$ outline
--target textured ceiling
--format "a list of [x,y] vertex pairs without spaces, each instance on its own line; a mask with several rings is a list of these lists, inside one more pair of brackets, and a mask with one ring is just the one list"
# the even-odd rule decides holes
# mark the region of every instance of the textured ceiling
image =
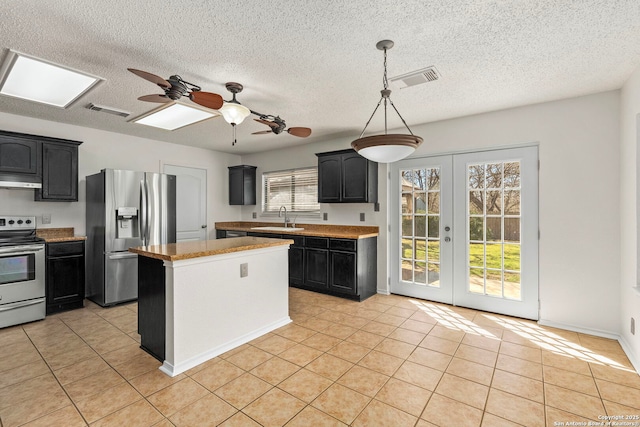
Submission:
[[[70,0],[7,0],[0,2],[0,38],[1,58],[11,49],[97,75],[107,81],[66,110],[0,96],[0,111],[240,154],[338,138],[357,138],[378,101],[382,82],[382,52],[374,48],[377,41],[391,38],[396,46],[387,53],[389,78],[432,65],[441,73],[441,80],[394,91],[391,98],[410,126],[438,120],[620,88],[640,62],[640,0],[441,0],[433,3],[422,0],[383,1],[355,0],[296,1],[274,0],[268,2],[187,0],[173,1],[110,0],[101,2]],[[167,78],[174,73],[230,100],[223,83],[236,80],[246,87],[237,99],[253,110],[283,117],[289,126],[311,127],[314,133],[304,140],[287,134],[250,135],[267,127],[248,119],[238,127],[238,145],[231,147],[232,129],[221,117],[170,132],[135,124],[126,121],[159,105],[136,100],[138,96],[160,92],[158,87],[126,71],[127,67],[138,68]],[[88,102],[132,112],[127,119],[85,109]],[[379,112],[368,128],[367,134],[384,126]],[[402,126],[396,115],[390,115],[389,127]]]

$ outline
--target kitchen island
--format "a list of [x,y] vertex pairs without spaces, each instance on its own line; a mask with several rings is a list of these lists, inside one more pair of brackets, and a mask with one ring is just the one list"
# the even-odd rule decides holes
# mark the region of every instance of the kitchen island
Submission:
[[128,250],[138,254],[138,331],[141,336],[141,348],[163,362],[160,370],[171,376],[175,376],[216,356],[291,322],[288,311],[288,249],[293,240],[250,237],[242,237],[235,239],[184,242],[164,245],[136,247]]

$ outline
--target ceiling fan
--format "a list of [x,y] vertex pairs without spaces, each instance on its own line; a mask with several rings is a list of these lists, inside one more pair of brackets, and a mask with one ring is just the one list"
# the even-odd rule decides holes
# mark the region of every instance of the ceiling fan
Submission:
[[266,134],[270,133],[279,134],[285,131],[291,135],[304,138],[311,134],[311,128],[295,127],[287,128],[284,120],[277,116],[259,113],[249,109],[236,100],[236,94],[242,92],[244,85],[234,82],[229,82],[225,84],[226,89],[232,94],[232,100],[226,101],[218,94],[201,91],[201,87],[185,81],[179,75],[173,75],[166,79],[145,71],[132,68],[128,68],[129,71],[157,85],[163,90],[165,94],[156,94],[141,96],[139,100],[148,102],[165,103],[177,100],[184,96],[196,103],[205,107],[219,111],[228,123],[232,125],[234,130],[234,137],[232,145],[236,145],[235,126],[241,123],[250,113],[260,117],[254,120],[270,127],[271,129],[252,133],[256,134]]

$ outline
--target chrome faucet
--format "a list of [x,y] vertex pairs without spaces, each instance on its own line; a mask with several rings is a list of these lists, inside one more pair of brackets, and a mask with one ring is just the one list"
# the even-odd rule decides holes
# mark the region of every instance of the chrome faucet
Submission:
[[287,216],[287,211],[285,206],[281,206],[279,210],[279,212],[278,216],[281,217],[282,212],[284,209],[284,226],[286,229],[287,225],[288,221],[289,223]]

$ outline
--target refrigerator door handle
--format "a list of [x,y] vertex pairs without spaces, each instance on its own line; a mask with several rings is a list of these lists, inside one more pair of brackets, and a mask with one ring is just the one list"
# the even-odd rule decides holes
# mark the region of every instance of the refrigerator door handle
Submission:
[[128,252],[117,252],[108,255],[108,259],[113,260],[136,258],[138,255],[136,253]]
[[146,246],[148,243],[148,233],[147,226],[148,228],[147,219],[147,195],[146,191],[145,180],[143,179],[140,183],[140,207],[141,213],[139,218],[140,224],[140,233],[143,246]]

